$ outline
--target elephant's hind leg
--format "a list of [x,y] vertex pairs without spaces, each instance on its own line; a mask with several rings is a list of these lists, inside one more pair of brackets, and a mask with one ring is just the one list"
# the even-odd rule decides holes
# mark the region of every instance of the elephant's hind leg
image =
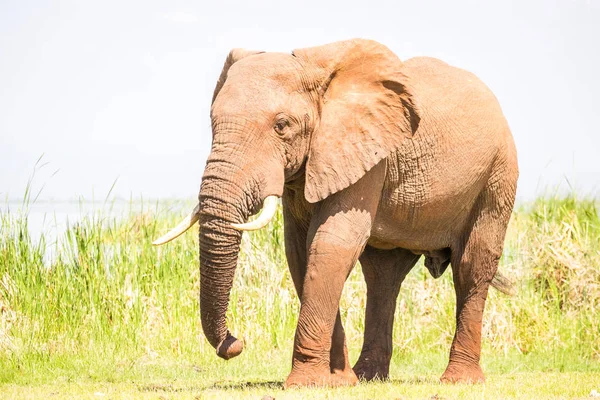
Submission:
[[465,233],[461,243],[452,250],[451,262],[457,302],[456,313],[456,330],[450,352],[449,363],[441,378],[442,382],[452,383],[459,382],[484,382],[485,378],[479,363],[481,348],[481,333],[483,313],[489,286],[497,270],[499,260],[502,253],[505,234],[514,200],[514,192],[508,196],[498,197],[498,193],[487,190],[481,195],[475,208],[479,212],[474,216],[470,231]]
[[393,323],[397,297],[403,280],[416,263],[420,256],[403,249],[380,250],[367,246],[360,258],[361,265],[367,286],[367,299],[363,347],[359,358],[353,369],[358,377],[365,380],[382,379],[387,379],[392,353],[392,341]]

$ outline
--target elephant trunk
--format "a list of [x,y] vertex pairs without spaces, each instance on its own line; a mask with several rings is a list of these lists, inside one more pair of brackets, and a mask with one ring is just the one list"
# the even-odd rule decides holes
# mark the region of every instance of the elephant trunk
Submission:
[[[239,185],[209,176],[205,173],[199,198],[199,217],[200,229],[199,238],[201,286],[200,291],[200,303],[201,319],[203,330],[210,344],[214,347],[221,358],[228,359],[239,355],[243,348],[243,344],[229,333],[226,323],[226,315],[237,262],[241,238],[241,232],[232,227],[231,224],[245,221],[248,214],[246,207],[240,206],[246,204],[244,193],[240,192]],[[206,169],[221,169],[225,167],[208,163]]]
[[269,195],[281,196],[283,185],[283,168],[280,174],[272,174],[279,178],[267,180],[252,173],[248,165],[236,165],[235,160],[242,160],[247,158],[242,156],[233,157],[214,148],[204,172],[199,198],[199,210],[198,214],[200,226],[199,240],[200,254],[200,307],[202,327],[209,342],[217,351],[218,356],[226,360],[239,355],[243,349],[243,343],[231,335],[226,325],[226,315],[238,258],[242,232],[231,225],[243,224],[251,214],[257,211],[265,197]]

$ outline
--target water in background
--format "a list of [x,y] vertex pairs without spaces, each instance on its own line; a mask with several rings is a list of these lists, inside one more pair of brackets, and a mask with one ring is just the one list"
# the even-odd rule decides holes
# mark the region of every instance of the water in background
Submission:
[[103,221],[108,222],[128,217],[134,214],[147,213],[157,214],[166,210],[177,212],[182,208],[182,202],[170,202],[166,203],[156,201],[152,202],[114,200],[106,202],[68,201],[38,201],[26,205],[18,201],[10,201],[0,204],[0,213],[8,213],[18,215],[27,215],[29,235],[34,243],[38,244],[43,234],[46,249],[44,262],[48,263],[53,259],[60,240],[69,226],[73,226],[84,219],[100,215]]

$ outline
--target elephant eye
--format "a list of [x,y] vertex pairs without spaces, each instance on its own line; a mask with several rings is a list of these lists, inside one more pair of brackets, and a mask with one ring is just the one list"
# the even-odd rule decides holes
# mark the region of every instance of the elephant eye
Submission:
[[285,134],[285,132],[286,128],[290,125],[289,121],[286,119],[281,119],[277,120],[274,126],[274,130],[279,134],[281,135]]

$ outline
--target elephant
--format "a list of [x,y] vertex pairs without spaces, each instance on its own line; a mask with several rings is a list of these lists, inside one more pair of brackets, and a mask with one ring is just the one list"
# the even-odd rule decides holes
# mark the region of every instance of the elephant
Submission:
[[[442,382],[480,382],[486,380],[480,366],[482,317],[489,287],[503,288],[497,271],[515,198],[518,170],[516,150],[510,129],[495,96],[475,75],[434,58],[419,57],[401,61],[389,48],[373,40],[354,39],[281,53],[231,49],[213,93],[211,109],[212,145],[201,182],[198,204],[182,222],[153,244],[165,244],[199,221],[200,309],[203,331],[220,358],[229,359],[241,353],[244,345],[227,330],[226,314],[243,231],[263,228],[273,216],[280,200],[283,207],[285,251],[291,275],[301,305],[293,345],[292,367],[284,387],[355,385],[359,379],[387,378],[392,351],[392,334],[395,305],[403,279],[422,255],[432,276],[440,277],[450,264],[456,295],[456,328]],[[343,284],[359,259],[367,286],[364,344],[354,369],[350,365],[339,308]]]

